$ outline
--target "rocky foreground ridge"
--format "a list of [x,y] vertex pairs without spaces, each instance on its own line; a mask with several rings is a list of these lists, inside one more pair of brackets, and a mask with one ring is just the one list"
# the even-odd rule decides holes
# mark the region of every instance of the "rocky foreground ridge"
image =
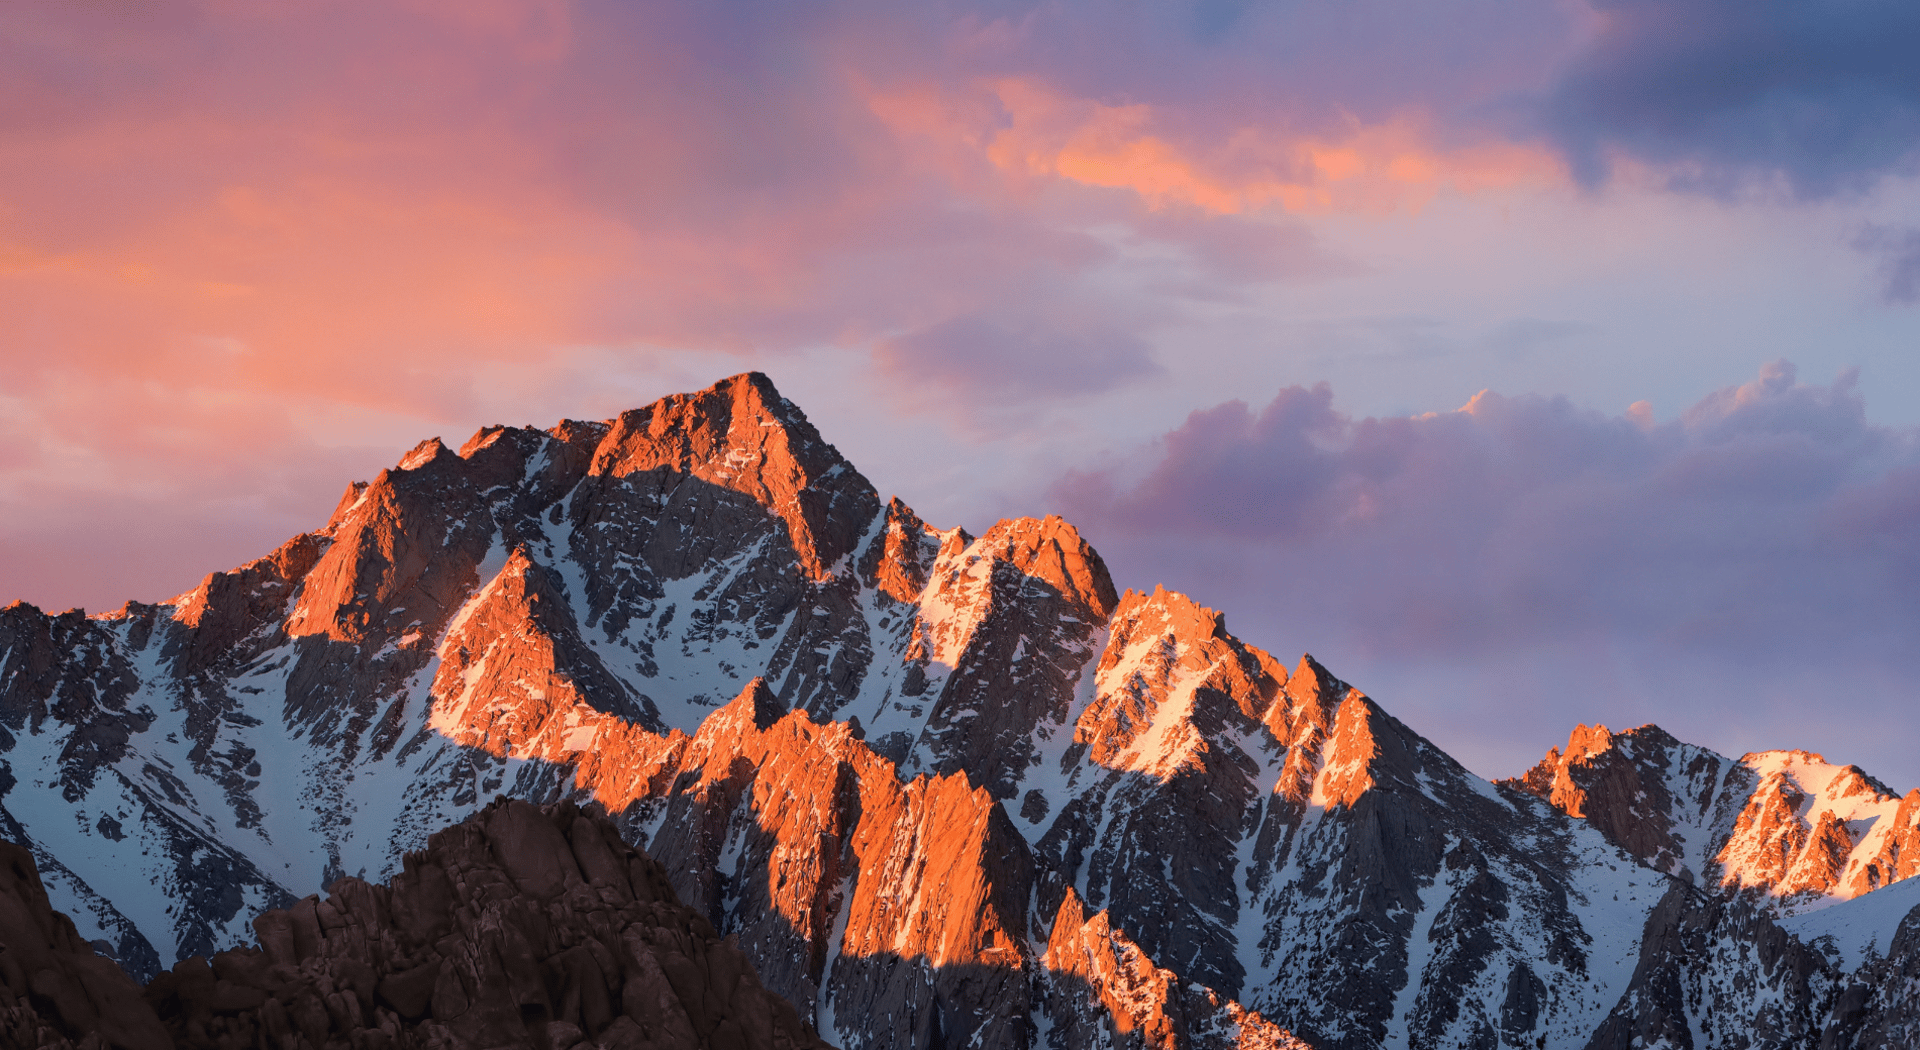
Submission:
[[7,949],[0,957],[0,1033],[15,1047],[211,1050],[389,1050],[536,1047],[545,1050],[828,1050],[785,999],[764,990],[743,954],[676,898],[662,868],[622,842],[611,824],[564,803],[543,808],[502,800],[431,839],[386,886],[345,876],[328,893],[255,918],[259,943],[182,961],[141,989],[119,969],[80,943],[69,920],[51,910],[24,850],[0,843],[0,916]]
[[741,947],[767,985],[830,1042],[851,1048],[1096,1046],[1533,1047],[1855,1045],[1901,1021],[1912,938],[1899,936],[1920,796],[1899,799],[1863,773],[1797,752],[1721,757],[1648,727],[1625,734],[1583,728],[1523,778],[1491,785],[1307,656],[1290,668],[1228,632],[1223,616],[1171,591],[1117,591],[1097,553],[1059,518],[1002,520],[980,536],[935,528],[874,490],[761,375],[745,375],[602,422],[482,430],[457,451],[426,441],[370,483],[351,486],[327,526],[169,602],[96,615],[0,609],[0,835],[29,845],[54,903],[73,915],[82,935],[139,975],[247,942],[251,918],[351,876],[376,882],[401,872],[404,855],[496,794],[604,805],[622,837],[660,861],[680,898]]

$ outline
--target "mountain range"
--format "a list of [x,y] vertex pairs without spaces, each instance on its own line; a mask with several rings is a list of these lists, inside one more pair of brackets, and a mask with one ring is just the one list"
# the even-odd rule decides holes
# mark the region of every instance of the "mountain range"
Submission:
[[429,439],[370,482],[352,484],[325,525],[167,602],[52,614],[18,602],[0,611],[0,836],[29,850],[48,899],[92,946],[143,982],[257,942],[256,917],[325,891],[405,877],[408,855],[501,796],[605,812],[613,833],[658,862],[676,896],[739,951],[807,1033],[844,1048],[1383,1048],[1874,1047],[1920,1045],[1920,916],[1920,790],[1900,796],[1861,770],[1797,750],[1725,757],[1648,726],[1620,733],[1584,725],[1522,776],[1489,783],[1308,655],[1288,665],[1229,632],[1224,615],[1168,590],[1117,590],[1097,552],[1061,518],[1001,520],[979,536],[931,525],[865,480],[761,374],[746,374],[603,421],[481,430],[457,450]]

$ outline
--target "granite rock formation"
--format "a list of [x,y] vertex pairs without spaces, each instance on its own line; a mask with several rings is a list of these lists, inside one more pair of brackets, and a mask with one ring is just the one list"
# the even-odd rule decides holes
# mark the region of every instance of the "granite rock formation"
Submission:
[[329,891],[255,918],[258,943],[180,962],[150,982],[144,994],[181,1050],[263,1046],[296,1050],[526,1047],[559,1050],[690,1050],[707,1047],[776,1050],[825,1047],[784,998],[765,990],[739,947],[722,939],[704,917],[677,901],[662,867],[621,841],[613,825],[564,802],[542,808],[503,799],[455,826],[432,835],[424,851],[404,855],[403,869],[384,885],[344,876]]
[[316,895],[254,919],[260,943],[183,960],[141,989],[120,968],[79,941],[71,921],[51,909],[26,850],[0,843],[0,1046],[93,1050],[312,1050],[523,1047],[544,1050],[828,1050],[785,999],[764,989],[737,945],[721,939],[704,917],[678,902],[660,865],[620,841],[613,824],[564,802],[542,808],[504,799],[432,838],[386,886],[342,877],[324,899]]
[[29,852],[15,845],[0,841],[0,1046],[57,1050],[168,1050],[173,1045],[162,1025],[143,1000],[141,990],[119,967],[81,940],[71,920],[53,909]]

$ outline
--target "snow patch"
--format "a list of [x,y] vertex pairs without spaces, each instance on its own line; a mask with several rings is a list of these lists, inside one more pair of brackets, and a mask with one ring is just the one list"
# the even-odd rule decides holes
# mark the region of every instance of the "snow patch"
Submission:
[[1811,944],[1828,937],[1844,969],[1855,970],[1872,955],[1886,953],[1900,924],[1920,903],[1920,879],[1906,879],[1881,889],[1817,911],[1780,919],[1780,925],[1802,941]]

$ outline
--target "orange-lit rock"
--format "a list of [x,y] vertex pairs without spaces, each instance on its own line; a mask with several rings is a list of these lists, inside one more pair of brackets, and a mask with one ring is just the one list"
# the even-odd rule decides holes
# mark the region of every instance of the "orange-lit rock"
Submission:
[[874,539],[861,559],[862,576],[875,591],[896,603],[916,603],[927,583],[927,579],[933,560],[940,551],[940,534],[925,523],[897,497],[887,504],[882,533]]
[[672,396],[617,418],[593,455],[590,475],[609,477],[651,476],[666,485],[683,476],[742,494],[777,517],[807,572],[818,579],[830,575],[836,562],[854,552],[862,528],[878,508],[872,489],[840,460],[837,453],[780,396],[765,377],[756,373],[732,378],[698,394]]
[[1157,967],[1122,934],[1111,929],[1104,911],[1088,918],[1077,895],[1068,890],[1053,921],[1044,963],[1054,980],[1053,986],[1063,1001],[1054,1010],[1070,1048],[1101,1046],[1102,1029],[1110,1028],[1119,1044],[1148,1050],[1176,1050],[1187,1045],[1182,1036],[1191,1026],[1180,1005],[1180,983],[1173,973]]
[[1285,670],[1266,653],[1241,643],[1226,632],[1223,615],[1159,588],[1151,595],[1128,591],[1112,616],[1109,641],[1097,667],[1097,696],[1074,723],[1074,743],[1087,747],[1089,759],[1105,767],[1137,770],[1164,780],[1182,769],[1204,766],[1209,736],[1230,723],[1242,733],[1252,733],[1288,679]]
[[1254,1012],[1202,985],[1184,983],[1168,970],[1158,968],[1123,932],[1112,928],[1104,911],[1087,916],[1078,897],[1069,890],[1054,919],[1043,963],[1050,992],[1048,1011],[1058,1046],[1071,1050],[1113,1046],[1141,1050],[1313,1050],[1306,1043]]
[[1805,751],[1759,752],[1734,760],[1680,742],[1653,725],[1614,735],[1603,726],[1579,726],[1564,751],[1554,748],[1537,767],[1509,784],[1544,799],[1563,812],[1591,823],[1611,840],[1657,868],[1738,892],[1762,893],[1790,912],[1805,903],[1857,896],[1912,875],[1920,862],[1909,856],[1920,813],[1920,796],[1902,800],[1854,766],[1838,766]]

